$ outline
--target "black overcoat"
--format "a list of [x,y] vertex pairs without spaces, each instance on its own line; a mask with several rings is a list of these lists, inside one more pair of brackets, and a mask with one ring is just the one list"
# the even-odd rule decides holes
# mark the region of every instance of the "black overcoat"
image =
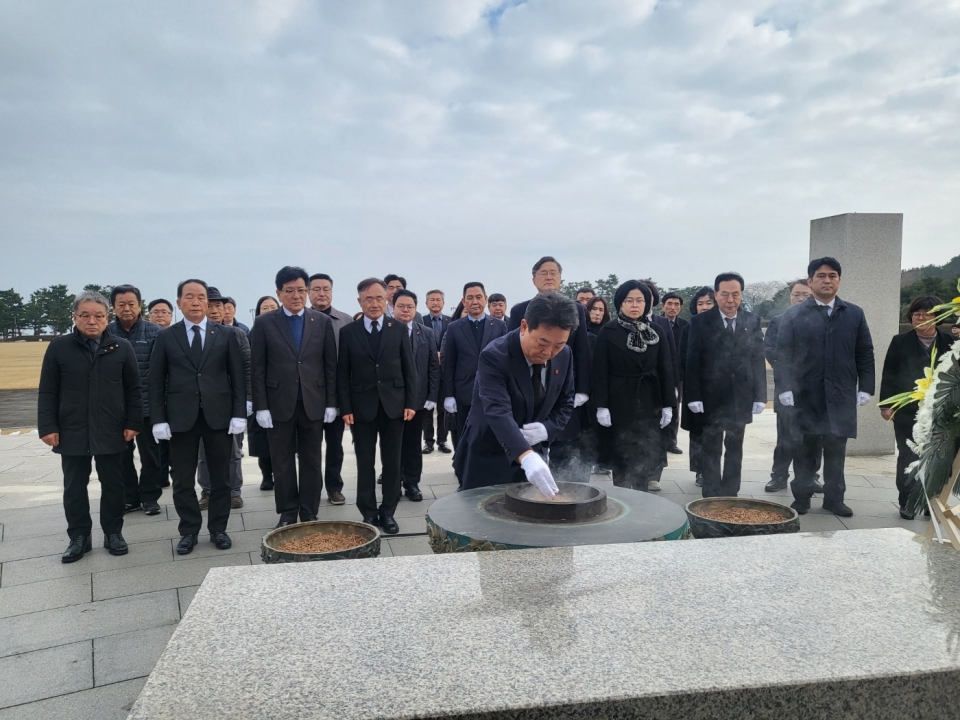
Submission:
[[[924,370],[930,366],[931,352],[926,349],[919,340],[916,330],[912,329],[892,337],[883,365],[879,399],[884,400],[897,394],[914,390],[917,380],[924,377]],[[915,421],[918,407],[917,403],[911,403],[896,412],[892,421],[896,424],[911,428]],[[948,333],[938,330],[934,344],[938,357],[949,351],[956,340]]]

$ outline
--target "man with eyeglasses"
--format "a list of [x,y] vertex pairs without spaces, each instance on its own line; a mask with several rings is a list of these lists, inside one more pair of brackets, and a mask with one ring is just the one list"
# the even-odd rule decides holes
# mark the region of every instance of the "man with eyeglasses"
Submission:
[[101,487],[100,523],[104,536],[104,546],[113,555],[125,555],[129,549],[122,535],[124,501],[123,454],[142,428],[143,418],[141,384],[136,354],[128,341],[110,334],[108,330],[108,302],[99,292],[83,291],[73,302],[73,331],[50,342],[44,355],[38,394],[38,432],[41,440],[60,456],[64,482],[63,501],[70,542],[61,559],[63,563],[75,562],[92,549],[92,522],[87,488],[94,462]]
[[[773,456],[773,463],[770,480],[765,487],[765,492],[774,492],[786,489],[788,485],[790,467],[801,438],[797,430],[794,409],[783,406],[779,399],[780,390],[776,385],[778,361],[776,349],[780,326],[784,313],[771,318],[764,337],[764,352],[767,361],[774,370],[775,386],[774,411],[777,417],[777,441]],[[807,280],[800,278],[791,285],[789,300],[791,307],[803,302],[812,295]],[[816,451],[816,478],[814,484],[814,493],[823,493],[823,486],[819,481],[819,472],[821,463],[822,449]]]
[[151,301],[148,305],[148,320],[161,328],[169,327],[173,320],[173,305],[166,299],[159,298]]
[[[581,434],[580,412],[575,410],[560,434],[551,440],[549,447],[549,457],[551,466],[561,473],[564,480],[590,482],[590,464],[582,459],[578,441]],[[577,302],[576,306],[578,314],[578,324],[569,334],[567,343],[571,348],[575,389],[574,407],[579,408],[588,402],[590,393],[591,357],[587,327],[587,319],[583,304]],[[539,294],[560,290],[562,283],[562,266],[553,256],[544,256],[535,263],[532,270],[532,281]],[[530,301],[519,302],[511,309],[508,327],[511,331],[520,327]]]

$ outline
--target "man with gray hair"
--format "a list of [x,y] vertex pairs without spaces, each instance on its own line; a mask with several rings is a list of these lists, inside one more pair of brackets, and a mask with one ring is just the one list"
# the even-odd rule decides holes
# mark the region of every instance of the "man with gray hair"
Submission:
[[136,356],[129,342],[107,332],[109,303],[99,292],[84,291],[73,302],[73,331],[50,342],[43,359],[38,397],[38,432],[42,441],[60,455],[64,481],[63,501],[70,543],[61,560],[65,563],[75,562],[92,549],[92,524],[87,488],[94,461],[101,486],[100,521],[104,536],[104,545],[113,556],[127,554],[128,547],[122,535],[124,507],[123,454],[142,428],[143,417],[140,375]]

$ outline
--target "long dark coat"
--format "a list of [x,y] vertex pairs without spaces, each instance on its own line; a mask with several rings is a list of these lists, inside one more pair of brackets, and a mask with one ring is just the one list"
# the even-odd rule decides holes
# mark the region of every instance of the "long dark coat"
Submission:
[[[913,391],[917,380],[924,377],[924,370],[930,366],[931,353],[921,343],[916,331],[912,329],[892,337],[883,366],[879,399],[883,400],[899,393]],[[915,421],[918,407],[915,402],[897,411],[892,421],[899,426],[912,427]],[[949,351],[955,342],[954,338],[948,333],[938,330],[934,344],[938,357]]]
[[857,390],[873,395],[875,391],[875,364],[873,343],[864,313],[860,307],[837,298],[832,315],[825,321],[818,310],[815,298],[811,297],[785,311],[780,325],[776,350],[778,362],[775,372],[776,386],[783,392],[793,392],[799,431],[808,434],[830,434],[840,437],[855,438],[857,434]]
[[123,434],[124,429],[141,431],[143,422],[142,393],[137,358],[129,342],[104,332],[98,351],[92,355],[86,345],[86,338],[75,328],[71,333],[51,341],[43,358],[38,397],[38,433],[41,437],[58,432],[61,440],[53,452],[65,455],[105,455],[125,452],[128,446]]

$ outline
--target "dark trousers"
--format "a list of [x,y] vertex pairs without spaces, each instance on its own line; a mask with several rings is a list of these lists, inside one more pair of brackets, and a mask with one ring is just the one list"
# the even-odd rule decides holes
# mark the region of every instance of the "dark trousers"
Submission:
[[816,435],[804,434],[799,448],[794,457],[795,478],[791,483],[791,490],[797,502],[808,507],[813,493],[813,485],[818,467],[818,451],[822,446],[823,464],[823,482],[824,486],[823,505],[828,508],[843,502],[845,491],[845,480],[844,475],[846,438],[829,435]]
[[[231,451],[229,465],[230,484],[232,497],[240,497],[242,493],[243,478],[242,473],[242,434],[235,434],[231,436]],[[211,488],[209,471],[207,465],[206,454],[204,445],[201,441],[198,458],[197,482],[203,491],[209,493]]]
[[[169,445],[169,441],[164,440],[158,444],[159,452],[159,480],[161,484],[161,488],[170,484],[172,473],[170,462]],[[150,426],[145,426],[145,432],[150,430]]]
[[326,444],[325,453],[325,485],[328,496],[334,492],[343,492],[342,468],[344,457],[343,444],[343,437],[345,426],[343,418],[339,416],[331,423],[323,424],[323,433]]
[[[276,509],[281,521],[296,522],[299,514],[300,522],[317,516],[323,482],[321,455],[323,428],[322,420],[311,420],[307,417],[301,400],[298,400],[294,414],[289,420],[282,422],[274,420],[273,428],[266,430],[274,472]],[[299,487],[298,482],[297,463],[299,457]]]
[[689,456],[689,467],[690,471],[701,475],[703,471],[702,454],[702,428],[698,428],[688,431],[689,448],[688,452]]
[[231,487],[229,466],[233,445],[231,437],[225,429],[213,430],[207,424],[201,408],[195,424],[189,431],[174,432],[170,441],[170,452],[173,482],[173,496],[175,508],[180,519],[179,530],[181,536],[199,534],[202,527],[202,517],[195,488],[200,440],[203,440],[211,484],[207,525],[210,533],[225,532],[230,512]]
[[402,487],[407,488],[417,486],[421,479],[423,464],[423,458],[421,446],[421,442],[423,423],[423,416],[427,411],[421,409],[415,416],[413,420],[404,422],[401,448],[401,481]]
[[[435,442],[444,443],[447,441],[449,417],[442,405],[443,396],[441,394],[440,401],[435,411],[431,410],[424,410],[417,414],[423,414],[423,437],[425,445],[433,447]],[[436,435],[434,431],[434,415],[436,412]]]
[[899,504],[902,508],[906,503],[917,481],[908,479],[906,469],[910,464],[918,460],[918,456],[910,449],[906,442],[912,438],[913,425],[894,422],[894,428],[898,453],[896,468],[896,486],[899,493]]
[[[143,431],[127,444],[127,448],[123,455],[123,484],[125,501],[131,505],[137,505],[147,502],[156,502],[163,491],[160,488],[160,448],[151,431],[153,424],[146,416],[143,420]],[[140,476],[137,475],[137,467],[133,462],[134,445],[140,452]]]
[[124,508],[123,453],[94,456],[61,455],[61,463],[64,481],[63,505],[68,527],[68,535],[71,540],[79,535],[90,536],[92,528],[88,494],[87,490],[93,462],[95,462],[99,481],[101,485],[100,514],[100,525],[105,535],[120,533],[122,529]]
[[[797,449],[802,442],[802,435],[797,428],[794,414],[788,408],[777,412],[777,442],[773,455],[773,464],[771,474],[772,479],[786,481],[789,475],[789,467],[794,460]],[[819,473],[821,467],[822,453],[822,448],[816,452],[816,466],[815,473]],[[796,475],[796,466],[793,471]]]
[[462,436],[470,409],[470,405],[462,404],[458,403],[457,408],[457,412],[454,416],[455,421],[454,426],[451,431],[453,436],[454,449]]
[[378,437],[379,437],[382,472],[382,490],[383,498],[379,510],[380,517],[393,517],[399,500],[401,491],[400,468],[401,449],[404,424],[402,416],[395,419],[388,418],[381,404],[378,409],[377,417],[369,422],[356,422],[350,427],[354,441],[358,472],[357,485],[357,507],[364,518],[372,518],[377,516],[375,457]]
[[717,423],[708,421],[704,427],[701,440],[701,455],[700,464],[703,477],[702,496],[706,498],[711,497],[737,497],[740,487],[745,425],[730,425],[722,426]]

